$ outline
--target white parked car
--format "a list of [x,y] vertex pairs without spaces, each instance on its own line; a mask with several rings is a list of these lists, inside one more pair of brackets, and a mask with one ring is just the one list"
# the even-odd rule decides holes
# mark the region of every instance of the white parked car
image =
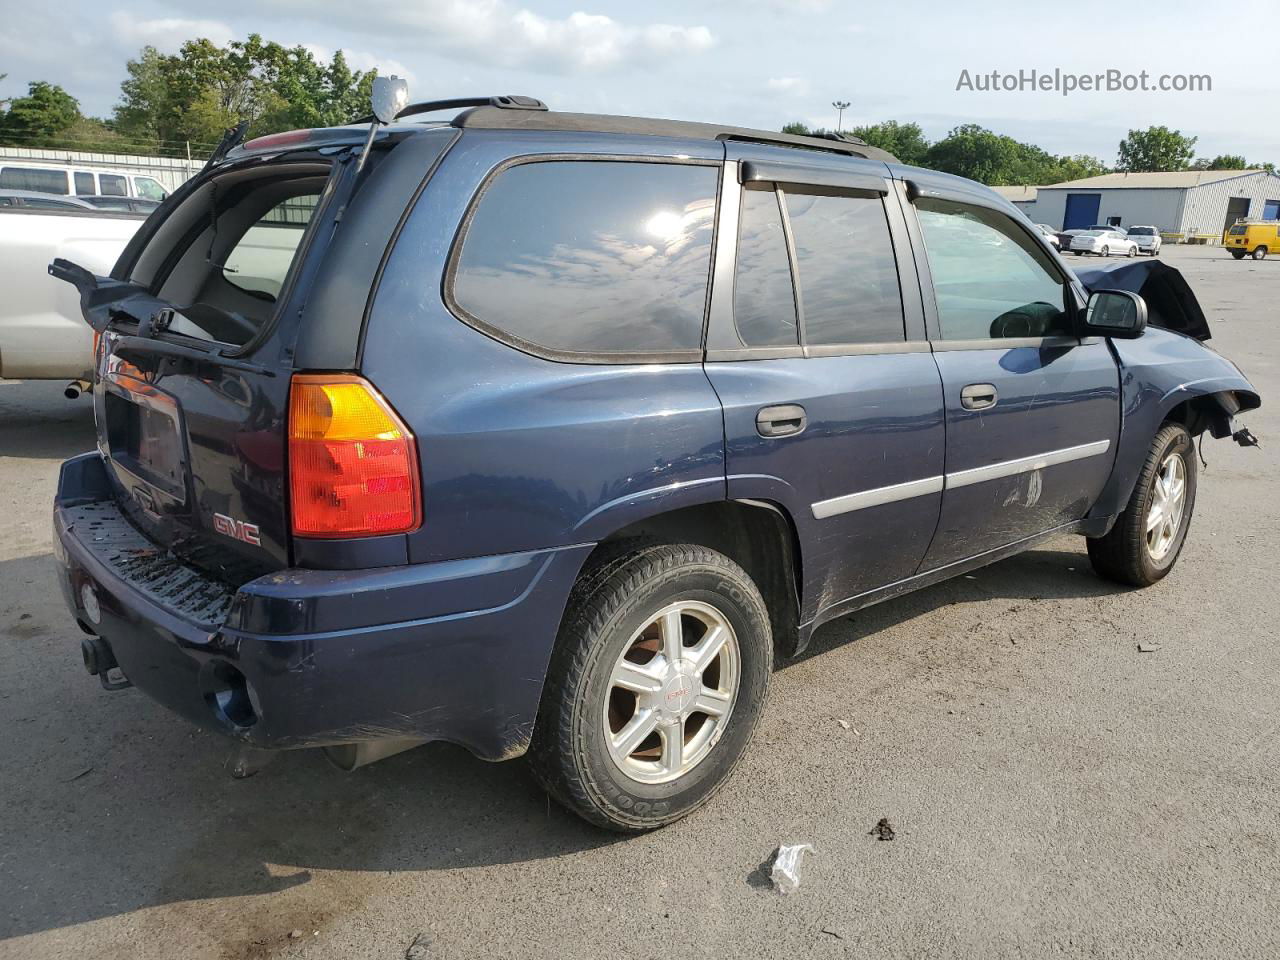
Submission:
[[1048,225],[1037,223],[1035,226],[1045,237],[1052,246],[1056,249],[1060,249],[1060,242],[1058,236],[1058,232]]
[[1113,229],[1091,229],[1073,236],[1070,249],[1073,254],[1094,254],[1102,256],[1119,255],[1131,257],[1136,256],[1139,246],[1123,232]]
[[1159,254],[1162,243],[1160,232],[1157,227],[1136,225],[1128,228],[1127,237],[1136,243],[1140,253],[1155,256]]

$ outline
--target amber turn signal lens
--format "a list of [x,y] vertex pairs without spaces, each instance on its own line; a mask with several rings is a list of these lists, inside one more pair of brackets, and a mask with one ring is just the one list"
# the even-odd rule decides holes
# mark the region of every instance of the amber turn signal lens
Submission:
[[421,524],[420,487],[416,446],[413,435],[372,385],[359,376],[330,374],[297,374],[292,379],[289,412],[289,465],[292,529],[297,536],[329,538],[358,537],[407,532]]

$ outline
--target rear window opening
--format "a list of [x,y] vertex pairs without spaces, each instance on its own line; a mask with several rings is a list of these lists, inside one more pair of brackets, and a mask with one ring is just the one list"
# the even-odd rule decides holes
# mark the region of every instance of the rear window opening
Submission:
[[155,296],[173,305],[175,311],[168,332],[188,337],[242,347],[250,343],[271,321],[284,294],[331,169],[327,163],[306,163],[259,167],[251,171],[230,171],[207,182],[166,219],[136,261],[130,278],[149,287]]

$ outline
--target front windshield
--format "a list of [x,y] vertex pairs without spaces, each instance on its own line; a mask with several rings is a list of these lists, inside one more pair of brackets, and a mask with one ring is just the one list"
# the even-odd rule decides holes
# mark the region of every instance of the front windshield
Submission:
[[1094,237],[1101,236],[1108,231],[1096,230],[1089,230],[1084,232],[1080,235],[1087,237]]
[[1140,236],[1152,236],[1155,232],[1154,228],[1148,227],[1136,227],[1129,230],[1129,235]]

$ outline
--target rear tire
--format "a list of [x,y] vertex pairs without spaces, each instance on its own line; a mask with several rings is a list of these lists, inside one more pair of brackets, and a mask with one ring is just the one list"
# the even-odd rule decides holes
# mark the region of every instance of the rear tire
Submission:
[[1256,261],[1260,261],[1265,259],[1269,252],[1267,246],[1260,245],[1252,251],[1252,258]]
[[1100,250],[1100,256],[1104,257],[1108,257],[1110,252],[1109,247],[1105,246]]
[[1130,247],[1128,250],[1127,257],[1131,258],[1137,255],[1137,247]]
[[571,597],[552,659],[529,754],[531,770],[547,791],[568,809],[594,824],[623,833],[650,830],[682,818],[706,802],[733,773],[751,738],[766,701],[773,655],[769,615],[758,589],[741,567],[720,553],[695,545],[647,545],[583,574]]
[[1168,423],[1156,434],[1127,506],[1108,534],[1087,540],[1089,557],[1096,572],[1101,576],[1125,584],[1140,587],[1150,586],[1168,574],[1175,564],[1184,544],[1194,509],[1197,480],[1196,460],[1192,437],[1181,424]]

